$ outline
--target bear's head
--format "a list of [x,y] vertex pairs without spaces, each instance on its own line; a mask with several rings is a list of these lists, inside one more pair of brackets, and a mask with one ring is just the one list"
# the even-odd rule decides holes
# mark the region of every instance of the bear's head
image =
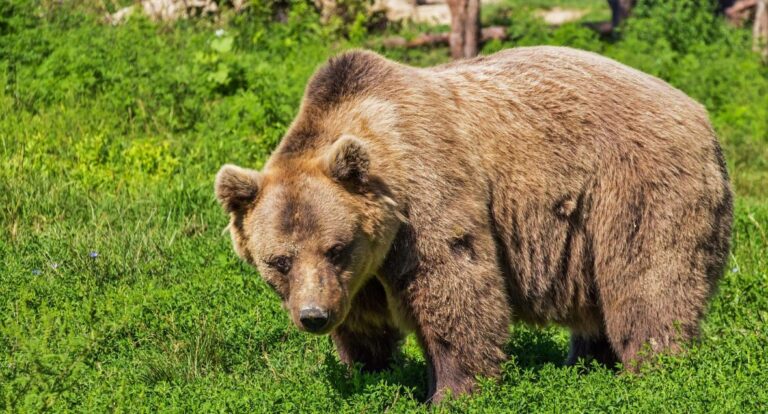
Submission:
[[344,135],[313,155],[284,156],[277,161],[271,160],[262,172],[225,164],[218,172],[215,183],[216,196],[231,218],[229,228],[235,250],[240,257],[258,269],[261,275],[280,297],[294,324],[303,330],[319,334],[328,333],[345,320],[355,294],[380,267],[403,219],[394,201],[389,197],[371,168],[371,155],[367,143],[354,136]]

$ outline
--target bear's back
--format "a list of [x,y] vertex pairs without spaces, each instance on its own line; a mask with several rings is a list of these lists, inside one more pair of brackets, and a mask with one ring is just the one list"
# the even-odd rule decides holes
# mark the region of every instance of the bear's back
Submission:
[[492,55],[425,69],[427,76],[450,98],[443,110],[452,111],[451,120],[457,126],[454,130],[463,131],[467,139],[457,141],[468,151],[475,151],[485,154],[485,170],[514,169],[551,169],[554,175],[573,175],[575,170],[595,172],[603,167],[610,168],[620,163],[633,162],[649,180],[676,164],[694,170],[719,168],[717,157],[718,146],[705,109],[700,104],[664,81],[597,54],[569,48],[544,46],[508,49]]
[[[487,102],[494,108],[520,113],[522,118],[538,127],[537,122],[547,122],[550,126],[561,126],[569,131],[571,135],[583,132],[590,139],[600,138],[603,132],[611,131],[605,139],[612,141],[636,138],[637,133],[644,135],[643,139],[666,141],[673,136],[676,141],[686,140],[710,142],[710,126],[706,110],[697,102],[664,81],[598,54],[565,47],[539,46],[508,49],[494,54],[426,69],[436,75],[436,83],[452,85],[473,102]],[[676,134],[664,134],[671,129],[682,133]],[[690,135],[680,129],[690,129]],[[477,111],[489,109],[478,107]]]

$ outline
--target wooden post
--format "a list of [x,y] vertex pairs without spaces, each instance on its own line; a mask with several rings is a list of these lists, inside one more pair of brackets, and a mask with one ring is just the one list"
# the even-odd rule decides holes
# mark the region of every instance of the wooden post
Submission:
[[756,7],[753,34],[753,46],[754,50],[762,55],[764,59],[768,59],[768,0],[758,0]]
[[448,0],[448,4],[451,15],[451,23],[450,44],[451,54],[453,59],[467,58],[472,57],[477,55],[479,48],[479,43],[481,38],[480,25],[480,0]]

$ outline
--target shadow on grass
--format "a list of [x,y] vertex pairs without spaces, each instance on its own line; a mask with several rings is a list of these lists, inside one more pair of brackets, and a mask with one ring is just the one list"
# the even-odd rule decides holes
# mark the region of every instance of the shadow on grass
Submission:
[[[334,350],[330,350],[326,355],[324,362],[324,367],[330,383],[343,399],[348,399],[382,383],[393,385],[399,385],[410,392],[418,401],[425,401],[427,389],[427,364],[423,359],[407,356],[400,352],[395,356],[389,369],[379,372],[370,373],[360,371],[359,367],[350,368],[340,362]],[[504,350],[510,358],[514,358],[518,367],[528,370],[538,371],[548,364],[553,364],[559,367],[563,366],[567,356],[567,348],[557,343],[551,331],[525,328],[514,331]]]
[[389,368],[378,372],[363,372],[357,367],[350,367],[340,362],[334,350],[330,350],[327,354],[324,362],[324,366],[328,376],[328,380],[337,392],[345,399],[364,392],[368,389],[382,383],[387,384],[400,385],[420,401],[424,401],[426,397],[427,377],[427,366],[425,360],[407,356],[400,352],[396,354]]
[[567,356],[568,348],[563,346],[556,341],[552,330],[548,329],[540,329],[523,326],[516,326],[511,334],[505,349],[506,354],[516,359],[516,365],[524,369],[533,369],[537,371],[547,364],[553,364],[557,366],[563,366]]

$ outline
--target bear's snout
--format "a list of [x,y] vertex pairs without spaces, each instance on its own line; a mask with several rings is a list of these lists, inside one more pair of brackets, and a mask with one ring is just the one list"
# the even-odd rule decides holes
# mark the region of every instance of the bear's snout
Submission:
[[329,312],[316,306],[309,306],[301,309],[300,311],[299,318],[300,322],[305,329],[310,332],[320,332],[325,328],[329,320]]

